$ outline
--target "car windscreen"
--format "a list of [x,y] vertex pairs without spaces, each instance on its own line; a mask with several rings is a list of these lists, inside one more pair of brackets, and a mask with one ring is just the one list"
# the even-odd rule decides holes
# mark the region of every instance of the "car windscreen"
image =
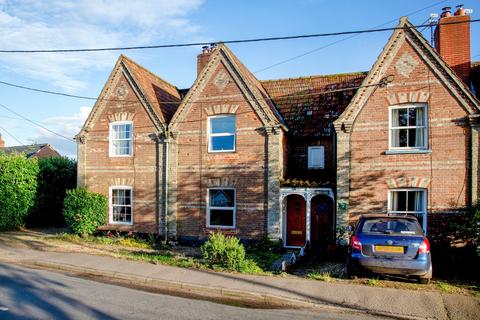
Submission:
[[365,220],[361,229],[362,233],[389,234],[406,235],[422,235],[423,232],[418,222],[414,220],[409,219],[393,218],[372,218]]

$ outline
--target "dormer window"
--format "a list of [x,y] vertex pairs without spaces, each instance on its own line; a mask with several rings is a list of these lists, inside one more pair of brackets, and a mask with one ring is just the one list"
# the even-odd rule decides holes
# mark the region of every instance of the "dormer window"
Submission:
[[219,115],[217,116],[212,116],[208,117],[208,152],[235,152],[236,115]]
[[428,144],[427,127],[427,108],[426,104],[407,104],[409,105],[394,106],[390,107],[389,136],[389,150],[395,150],[427,149]]
[[133,132],[132,134],[133,126],[133,122],[129,121],[110,122],[109,146],[110,156],[113,157],[127,157],[133,155]]

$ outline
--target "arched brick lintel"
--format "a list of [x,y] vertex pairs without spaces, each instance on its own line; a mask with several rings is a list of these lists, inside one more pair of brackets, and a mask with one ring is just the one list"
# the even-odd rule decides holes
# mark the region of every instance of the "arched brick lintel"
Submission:
[[406,103],[427,103],[429,99],[430,95],[428,92],[420,91],[410,91],[408,92],[393,93],[388,95],[387,96],[387,100],[389,105],[396,105]]
[[426,188],[428,187],[430,183],[430,179],[428,178],[418,177],[413,176],[409,177],[405,177],[391,178],[387,180],[387,184],[389,188],[389,189],[406,188]]
[[205,111],[208,116],[220,114],[235,114],[239,106],[237,105],[233,105],[223,104],[225,105],[220,105],[208,106],[204,108]]

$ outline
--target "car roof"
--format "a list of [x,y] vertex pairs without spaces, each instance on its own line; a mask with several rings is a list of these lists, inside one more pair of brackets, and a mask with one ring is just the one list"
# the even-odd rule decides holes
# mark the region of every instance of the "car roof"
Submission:
[[358,218],[360,219],[379,218],[399,218],[413,220],[419,220],[415,217],[410,215],[390,214],[363,214]]

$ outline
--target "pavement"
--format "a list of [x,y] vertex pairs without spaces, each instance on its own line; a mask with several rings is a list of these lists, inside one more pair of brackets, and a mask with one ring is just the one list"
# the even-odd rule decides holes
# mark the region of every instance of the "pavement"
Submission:
[[340,320],[379,320],[383,318],[362,313],[354,315],[350,313],[326,312],[319,312],[315,310],[281,309],[258,309],[244,308],[195,299],[196,300],[147,292],[70,276],[59,273],[4,264],[0,263],[0,319],[87,319],[118,320],[122,319],[137,320],[149,319],[186,320],[204,319],[215,320]]
[[261,308],[282,308],[321,309],[331,311],[361,313],[396,319],[479,319],[480,311],[480,298],[471,296],[447,294],[436,292],[372,287],[353,284],[331,283],[288,277],[284,278],[277,276],[259,276],[216,272],[204,270],[189,269],[124,260],[110,257],[66,252],[51,252],[28,248],[18,248],[0,241],[0,262],[53,271],[142,290],[236,305]]

